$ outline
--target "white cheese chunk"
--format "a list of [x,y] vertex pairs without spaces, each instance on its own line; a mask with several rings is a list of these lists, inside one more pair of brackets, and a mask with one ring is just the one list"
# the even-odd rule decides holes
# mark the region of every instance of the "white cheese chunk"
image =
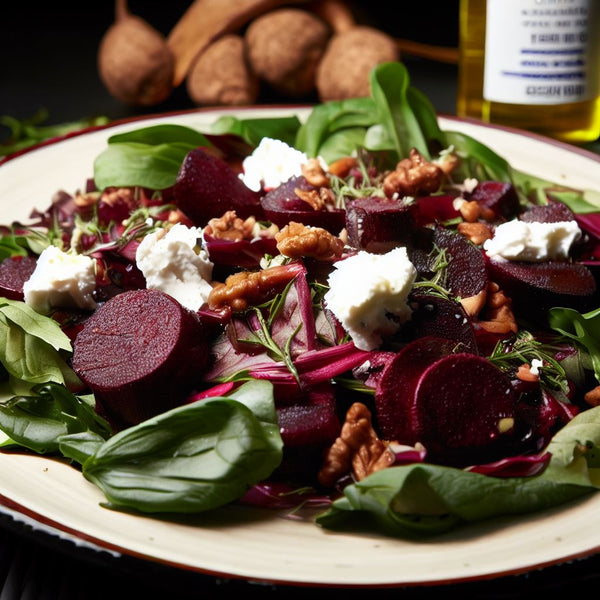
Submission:
[[328,278],[329,289],[325,295],[326,304],[352,338],[356,347],[365,350],[374,350],[380,346],[384,337],[397,332],[401,325],[410,319],[412,312],[407,300],[417,273],[407,254],[406,248],[398,247],[385,254],[374,254],[363,251],[336,263],[334,269]]
[[207,301],[212,287],[210,283],[212,279],[213,264],[209,259],[207,252],[202,247],[202,232],[201,228],[189,227],[179,223],[168,229],[160,229],[145,236],[138,247],[136,254],[136,263],[145,278],[147,288],[160,290],[170,295],[187,308],[196,312]]
[[287,181],[294,176],[300,176],[302,172],[301,168],[303,164],[307,163],[308,159],[306,154],[292,147],[280,140],[264,137],[251,154],[244,159],[242,165],[243,171],[240,177],[247,187],[255,191],[260,191],[263,187],[267,190],[275,188]]
[[97,307],[93,296],[96,284],[95,261],[91,257],[65,252],[55,246],[48,246],[38,257],[35,270],[23,286],[24,302],[38,312],[45,314],[56,308],[78,308],[91,311]]
[[567,221],[546,223],[538,222],[528,222],[515,219],[509,222],[503,223],[496,227],[493,238],[485,241],[483,247],[489,256],[497,256],[509,260],[533,262],[564,259],[568,258],[572,244],[581,237],[582,233],[576,221]]

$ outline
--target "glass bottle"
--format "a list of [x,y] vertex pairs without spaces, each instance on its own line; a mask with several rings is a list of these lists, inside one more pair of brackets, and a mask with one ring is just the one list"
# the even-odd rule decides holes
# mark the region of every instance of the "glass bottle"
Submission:
[[600,135],[600,0],[460,0],[459,19],[459,73],[457,103],[457,115],[532,131],[571,143],[582,143],[597,140]]

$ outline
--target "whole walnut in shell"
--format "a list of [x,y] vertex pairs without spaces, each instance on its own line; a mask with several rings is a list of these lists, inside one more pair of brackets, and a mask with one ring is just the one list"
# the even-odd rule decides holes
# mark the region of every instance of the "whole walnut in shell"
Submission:
[[268,12],[254,20],[247,28],[245,38],[248,60],[253,71],[277,91],[287,96],[296,97],[305,95],[315,90],[315,73],[331,34],[330,27],[315,14],[297,8],[284,8]]
[[247,105],[255,102],[259,92],[259,86],[258,77],[249,69],[245,55],[245,46],[243,38],[236,34],[226,34],[219,38],[200,54],[193,64],[187,76],[186,85],[188,94],[195,104],[214,105]]
[[393,38],[381,31],[370,27],[360,25],[333,35],[317,68],[316,79],[316,85],[319,98],[322,102],[333,100],[339,100],[357,97],[366,97],[370,95],[370,71],[380,63],[398,61],[400,57],[400,52]]
[[118,3],[117,20],[106,32],[101,41],[98,54],[98,66],[100,78],[111,95],[128,104],[142,106],[151,106],[164,100],[172,93],[174,68],[174,58],[170,51],[162,34],[141,18],[129,13],[123,3]]

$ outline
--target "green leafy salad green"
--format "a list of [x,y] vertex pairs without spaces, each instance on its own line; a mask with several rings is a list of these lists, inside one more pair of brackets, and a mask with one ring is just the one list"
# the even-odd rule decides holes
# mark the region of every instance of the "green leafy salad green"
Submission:
[[[3,393],[0,403],[0,430],[4,433],[3,448],[62,458],[101,489],[110,508],[160,515],[203,512],[246,499],[251,491],[266,489],[286,456],[274,395],[275,377],[263,377],[241,364],[237,377],[214,381],[217,390],[207,398],[190,401],[116,432],[96,409],[94,396],[71,368],[72,341],[54,317],[38,313],[22,301],[0,297],[0,357]],[[599,190],[575,190],[531,176],[478,140],[458,131],[442,130],[431,102],[412,85],[402,63],[385,63],[372,70],[370,97],[328,102],[312,107],[306,117],[244,118],[221,116],[207,132],[175,124],[155,125],[112,136],[93,164],[96,188],[143,188],[159,195],[173,186],[187,153],[199,147],[209,147],[224,137],[249,154],[265,138],[281,140],[312,158],[320,157],[327,163],[362,152],[377,155],[390,170],[415,148],[428,161],[452,154],[461,160],[452,176],[457,180],[490,180],[513,184],[523,205],[557,198],[576,213],[593,219],[600,211]],[[596,492],[600,486],[600,405],[573,412],[567,423],[552,434],[549,443],[533,455],[547,459],[540,470],[500,476],[467,468],[417,461],[391,465],[327,493],[310,487],[292,487],[273,502],[273,491],[263,505],[288,510],[295,505],[316,506],[309,515],[322,528],[364,531],[365,525],[393,536],[407,537],[438,534],[463,525],[494,517],[532,513]],[[585,389],[600,385],[600,310],[582,311],[557,305],[548,311],[546,332],[553,338],[541,345],[525,336],[510,354],[501,350],[489,358],[500,367],[514,370],[515,364],[546,361],[544,384],[564,399],[568,380]],[[61,238],[60,224],[52,223],[42,235],[39,229],[18,225],[0,238],[0,259],[35,254]],[[291,359],[288,347],[280,349],[271,336],[272,320],[260,321],[262,313],[256,309],[263,341],[276,356],[277,376],[290,372],[297,381],[309,370],[305,363]],[[569,347],[569,360],[555,360],[549,347]],[[346,369],[331,377],[340,388],[347,384]],[[270,308],[275,317],[283,307],[281,295]],[[147,209],[135,223],[146,224],[151,214]],[[372,392],[357,384],[358,394]],[[298,325],[288,342],[298,333]]]

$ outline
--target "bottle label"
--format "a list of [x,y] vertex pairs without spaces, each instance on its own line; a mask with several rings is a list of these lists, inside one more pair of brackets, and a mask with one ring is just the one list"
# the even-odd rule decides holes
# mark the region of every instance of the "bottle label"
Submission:
[[600,87],[600,73],[598,61],[600,30],[600,3],[596,0],[487,0],[484,79],[483,97],[489,101],[519,104],[542,105],[562,104],[592,99],[598,95]]

